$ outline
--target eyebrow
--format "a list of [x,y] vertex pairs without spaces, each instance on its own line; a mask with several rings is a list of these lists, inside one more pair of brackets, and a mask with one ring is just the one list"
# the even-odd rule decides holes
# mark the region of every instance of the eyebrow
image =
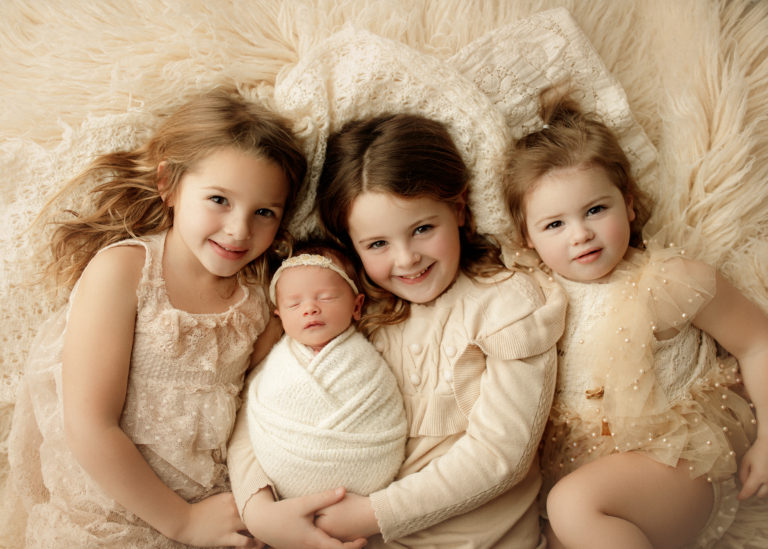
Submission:
[[[424,218],[421,218],[417,221],[413,223],[408,227],[411,232],[418,227],[426,224],[438,217],[439,217],[439,214],[435,214]],[[356,243],[361,244],[368,242],[382,240],[386,240],[386,236],[372,236],[359,239]]]
[[[203,191],[212,192],[225,195],[229,195],[233,194],[232,190],[223,188],[215,185],[203,187]],[[264,206],[276,208],[281,208],[285,205],[279,202],[273,202],[271,203],[265,203]]]
[[533,226],[537,226],[541,224],[546,222],[550,222],[561,218],[563,214],[559,214],[555,215],[549,215],[539,218],[534,219],[530,222]]

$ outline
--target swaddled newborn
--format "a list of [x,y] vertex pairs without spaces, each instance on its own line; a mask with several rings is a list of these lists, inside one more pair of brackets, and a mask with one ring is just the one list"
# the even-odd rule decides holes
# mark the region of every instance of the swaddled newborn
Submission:
[[384,487],[393,480],[402,463],[407,430],[403,402],[394,375],[376,349],[351,323],[360,318],[363,298],[352,279],[354,271],[347,259],[333,249],[317,248],[312,252],[288,258],[275,273],[270,288],[270,297],[286,333],[262,363],[248,389],[247,412],[249,432],[257,459],[281,498],[292,497],[341,486],[352,492],[365,495]]

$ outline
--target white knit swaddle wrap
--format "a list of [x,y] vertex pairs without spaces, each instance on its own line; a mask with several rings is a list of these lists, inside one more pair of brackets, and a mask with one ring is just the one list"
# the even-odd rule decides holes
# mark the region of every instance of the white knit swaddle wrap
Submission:
[[281,497],[294,497],[341,486],[352,492],[365,495],[384,487],[393,480],[403,460],[407,429],[402,397],[394,376],[382,357],[368,340],[352,327],[329,343],[316,355],[308,348],[285,336],[275,345],[251,383],[248,392],[248,426],[256,457]]

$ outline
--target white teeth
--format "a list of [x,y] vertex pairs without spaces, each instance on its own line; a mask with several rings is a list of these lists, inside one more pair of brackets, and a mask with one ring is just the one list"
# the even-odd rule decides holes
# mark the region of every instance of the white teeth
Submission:
[[408,279],[414,279],[418,278],[424,274],[428,269],[429,268],[425,268],[425,269],[418,273],[414,275],[402,275],[401,278]]

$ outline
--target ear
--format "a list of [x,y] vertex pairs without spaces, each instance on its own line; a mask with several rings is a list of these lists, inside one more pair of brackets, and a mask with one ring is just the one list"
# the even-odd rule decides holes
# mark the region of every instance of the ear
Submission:
[[162,199],[168,207],[173,207],[173,196],[168,193],[167,176],[165,172],[167,165],[167,161],[161,161],[157,167],[157,181],[158,191]]
[[354,321],[359,321],[361,317],[362,313],[362,308],[364,301],[365,295],[361,293],[356,296],[354,304],[353,312],[352,313],[352,317]]
[[636,217],[636,214],[633,207],[633,198],[630,194],[625,200],[627,211],[628,220],[630,223],[634,221]]
[[279,318],[280,318],[279,308],[275,308],[274,313],[275,316]]
[[467,198],[467,190],[458,199],[455,204],[457,216],[457,223],[459,227],[464,226],[466,220]]

